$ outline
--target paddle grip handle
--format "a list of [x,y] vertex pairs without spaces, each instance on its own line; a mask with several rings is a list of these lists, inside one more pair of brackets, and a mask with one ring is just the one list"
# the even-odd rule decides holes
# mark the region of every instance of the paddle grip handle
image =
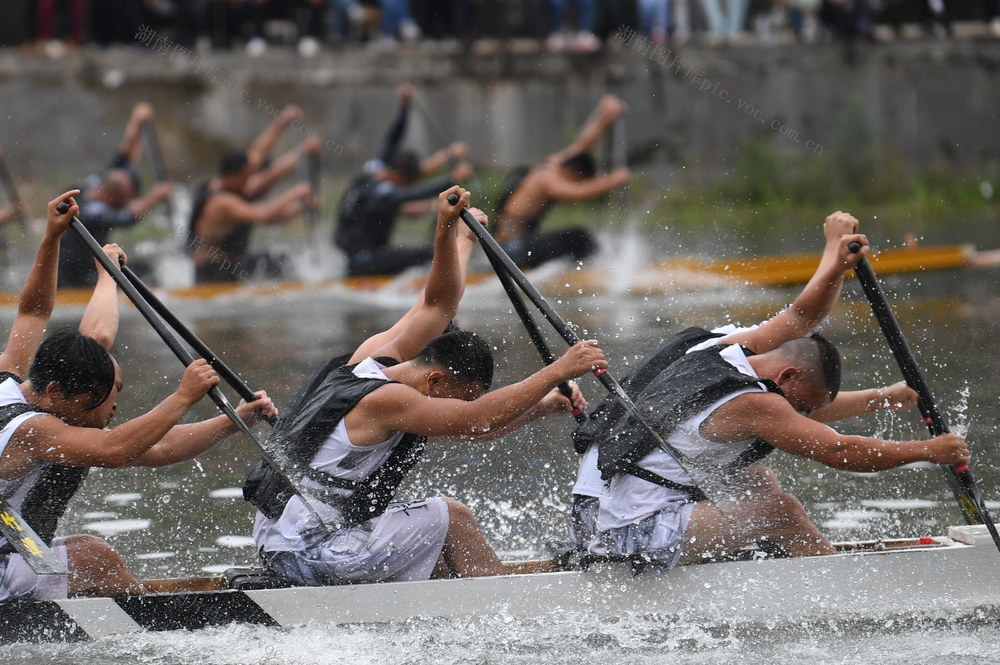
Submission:
[[455,206],[458,202],[460,197],[456,194],[452,193],[454,194],[449,195],[447,201],[449,204]]
[[861,243],[857,242],[853,242],[848,245],[849,251],[854,254],[858,253],[862,247]]
[[62,201],[56,205],[56,211],[60,214],[65,214],[69,209],[69,205],[66,201]]

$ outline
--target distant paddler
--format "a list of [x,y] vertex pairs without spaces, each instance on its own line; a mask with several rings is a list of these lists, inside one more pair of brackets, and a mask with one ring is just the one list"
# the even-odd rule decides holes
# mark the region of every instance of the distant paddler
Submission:
[[[166,199],[174,190],[171,182],[160,182],[154,185],[145,196],[140,196],[142,188],[138,172],[138,166],[142,151],[142,127],[154,118],[154,109],[149,103],[141,102],[134,106],[116,154],[103,172],[90,175],[84,183],[79,201],[81,218],[99,243],[106,244],[114,231],[131,227],[140,221],[160,202]],[[62,243],[59,276],[59,288],[93,286],[97,277],[92,256],[88,248],[72,234],[64,234]]]
[[627,168],[619,166],[606,175],[597,173],[596,161],[590,150],[627,110],[626,105],[616,97],[609,95],[602,99],[574,141],[567,147],[534,166],[516,168],[507,178],[496,206],[496,238],[507,253],[520,268],[530,268],[566,255],[575,261],[581,261],[597,251],[597,245],[590,232],[581,227],[542,233],[540,229],[543,218],[554,204],[589,200],[599,197],[627,184],[631,174]]
[[[54,538],[60,517],[92,467],[159,467],[193,458],[237,430],[226,415],[191,424],[177,425],[180,418],[220,380],[204,359],[189,365],[175,390],[147,413],[109,429],[117,408],[117,397],[124,386],[121,367],[108,351],[117,333],[119,319],[117,285],[103,269],[78,329],[62,329],[43,339],[54,306],[60,238],[79,211],[71,190],[49,203],[47,225],[21,295],[18,312],[0,363],[0,495],[53,550],[70,574],[39,576],[27,567],[21,554],[11,554],[7,543],[0,541],[0,601],[17,598],[56,599],[74,595],[121,595],[160,590],[155,584],[138,581],[121,558],[104,540],[87,534]],[[236,410],[248,426],[277,412],[263,391],[252,404],[242,403]],[[116,245],[106,245],[104,251],[114,262],[125,262],[125,253]]]
[[220,159],[216,176],[197,188],[191,210],[187,248],[195,263],[195,280],[199,283],[244,281],[253,276],[278,277],[285,273],[284,257],[271,251],[255,252],[251,251],[251,237],[253,228],[264,225],[282,224],[295,220],[301,213],[318,207],[318,195],[308,183],[297,183],[270,198],[264,199],[277,185],[294,174],[296,166],[301,159],[317,155],[322,148],[322,141],[316,133],[309,133],[300,144],[272,160],[270,155],[283,132],[300,121],[303,112],[296,106],[287,106],[253,142],[248,150],[229,150]]
[[[468,148],[464,143],[454,142],[422,159],[413,151],[403,147],[414,93],[412,85],[404,85],[397,88],[398,110],[378,156],[365,164],[361,173],[351,183],[341,200],[334,240],[335,245],[347,255],[349,276],[396,274],[414,266],[429,263],[435,250],[430,244],[410,247],[394,246],[391,241],[399,217],[423,217],[434,211],[436,197],[439,192],[473,176],[473,170],[465,160]],[[437,177],[432,176],[446,168],[448,172]]]

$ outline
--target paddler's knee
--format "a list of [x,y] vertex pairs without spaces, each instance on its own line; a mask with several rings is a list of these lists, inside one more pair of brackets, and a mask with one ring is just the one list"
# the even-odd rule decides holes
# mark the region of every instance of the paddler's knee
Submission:
[[448,509],[449,519],[451,526],[460,526],[475,525],[476,521],[472,512],[466,505],[459,501],[450,497],[442,497]]

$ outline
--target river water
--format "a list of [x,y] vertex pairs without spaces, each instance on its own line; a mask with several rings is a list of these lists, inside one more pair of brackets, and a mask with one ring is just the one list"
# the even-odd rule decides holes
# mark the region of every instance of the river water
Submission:
[[[310,627],[292,630],[236,626],[186,633],[153,633],[64,645],[13,645],[4,647],[1,663],[336,663],[599,663],[770,663],[803,660],[817,664],[855,662],[909,663],[998,662],[993,654],[1000,635],[995,615],[948,621],[919,620],[848,627],[786,626],[748,632],[660,619],[646,608],[612,620],[558,613],[537,622],[499,616],[451,620],[415,620],[388,626]],[[160,470],[94,470],[64,521],[63,533],[88,532],[106,537],[142,578],[213,574],[233,565],[252,565],[251,512],[237,490],[255,457],[252,446],[234,436],[195,461]],[[900,321],[952,428],[967,434],[974,452],[973,469],[988,499],[1000,500],[997,439],[1000,362],[993,351],[1000,326],[1000,309],[995,296],[996,270],[977,270],[890,276],[883,280]],[[445,493],[469,504],[491,542],[510,557],[540,556],[546,542],[565,539],[564,521],[577,460],[568,438],[571,419],[547,419],[497,443],[433,445],[399,494],[402,499]],[[176,312],[254,388],[264,388],[282,405],[313,364],[355,347],[367,335],[391,325],[414,296],[389,290],[362,297],[332,288],[324,291],[197,303],[176,302]],[[769,458],[785,486],[801,499],[812,517],[834,540],[939,534],[962,519],[938,469],[917,466],[875,475],[840,472],[778,453]],[[620,288],[602,295],[553,296],[549,302],[585,336],[599,337],[617,375],[664,336],[686,326],[760,322],[795,297],[797,290],[743,286],[695,288],[636,298]],[[126,387],[119,400],[119,420],[130,418],[168,394],[180,376],[180,365],[134,310],[125,308],[117,345]],[[840,346],[845,358],[845,389],[892,383],[900,377],[861,292],[852,281],[824,332]],[[458,322],[485,335],[496,347],[498,386],[538,368],[539,361],[496,284],[470,286]],[[842,424],[841,430],[904,438],[926,436],[916,412],[872,416]],[[625,286],[631,278],[630,257],[603,257]],[[58,311],[57,324],[75,325],[80,309]],[[582,385],[588,398],[599,399],[601,386],[586,378]],[[214,415],[210,403],[196,407],[194,417]]]

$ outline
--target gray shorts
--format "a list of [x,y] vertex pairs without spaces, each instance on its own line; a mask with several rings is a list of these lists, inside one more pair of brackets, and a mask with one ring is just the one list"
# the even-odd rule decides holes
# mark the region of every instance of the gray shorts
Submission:
[[684,537],[695,502],[677,502],[671,504],[650,516],[634,524],[599,532],[588,548],[589,553],[600,556],[613,557],[638,557],[655,564],[672,567],[676,564],[681,554]]
[[[20,598],[29,598],[37,600],[56,600],[68,598],[68,575],[39,575],[34,572],[20,554],[14,553],[0,559],[0,602]],[[51,548],[58,559],[65,565],[69,559],[63,538],[54,538]]]
[[600,504],[598,497],[587,496],[574,494],[568,526],[570,541],[577,549],[586,551],[596,536],[597,530],[597,518]]
[[407,581],[429,579],[443,548],[449,525],[448,506],[442,498],[434,497],[421,501],[392,503],[382,515],[358,525],[338,530],[330,537],[302,551],[261,552],[262,563],[271,571],[297,584],[314,586],[369,582]]

